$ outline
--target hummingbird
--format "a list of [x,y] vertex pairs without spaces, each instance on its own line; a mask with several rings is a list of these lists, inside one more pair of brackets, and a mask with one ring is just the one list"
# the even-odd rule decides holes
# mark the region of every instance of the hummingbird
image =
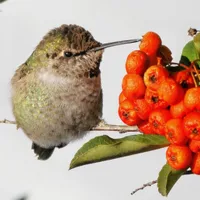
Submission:
[[102,119],[102,93],[100,71],[100,64],[105,47],[106,48],[119,45],[138,42],[141,39],[126,40],[102,44],[94,39],[90,32],[77,25],[63,25],[50,31],[44,36],[26,62],[19,66],[11,80],[12,96],[12,107],[14,116],[16,121],[17,127],[22,129],[23,131],[32,142],[32,147],[39,160],[47,160],[52,154],[55,148],[61,148],[65,146],[69,143],[77,139],[81,138],[94,127],[98,125]]

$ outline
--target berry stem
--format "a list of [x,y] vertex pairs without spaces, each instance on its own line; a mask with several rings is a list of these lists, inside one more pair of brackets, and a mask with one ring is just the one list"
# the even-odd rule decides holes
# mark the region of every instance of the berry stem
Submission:
[[192,63],[192,65],[198,78],[198,82],[200,79],[200,75],[194,63]]
[[161,60],[163,59],[161,57],[157,57],[157,65],[161,65]]
[[194,83],[196,88],[197,86],[198,88],[197,82],[196,84],[196,80],[193,73],[194,72],[190,72]]
[[193,78],[195,84],[195,87],[198,87],[200,80],[200,72],[197,68],[195,64],[196,63],[199,61],[200,61],[200,59],[198,59],[194,60],[191,64],[191,67],[195,69],[194,70],[196,74],[194,75],[196,75],[198,80],[194,79],[196,78],[194,76]]
[[177,64],[187,70],[190,70],[190,66],[189,68],[188,66],[181,63]]

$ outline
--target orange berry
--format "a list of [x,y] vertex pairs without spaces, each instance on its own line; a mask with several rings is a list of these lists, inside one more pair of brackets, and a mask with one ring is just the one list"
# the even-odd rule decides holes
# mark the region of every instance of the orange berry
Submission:
[[185,89],[181,87],[182,86],[178,84],[179,90],[178,88],[179,92],[178,90],[179,94],[180,95],[178,95],[176,103],[174,104],[172,105],[176,105],[175,104],[181,102],[179,101],[183,101],[185,94],[186,90]]
[[200,140],[190,140],[189,145],[190,150],[195,153],[200,152]]
[[145,71],[149,65],[149,58],[145,52],[138,50],[136,50],[132,52],[128,55],[126,62],[126,70],[128,74],[136,74],[143,75]]
[[148,88],[147,88],[145,92],[145,97],[144,97],[147,102],[152,108],[153,109],[160,109],[167,108],[169,104],[165,101],[160,99],[158,95],[157,91],[153,91]]
[[157,33],[153,32],[147,32],[143,37],[139,46],[140,50],[145,52],[148,55],[153,55],[157,54],[158,50],[160,47],[162,42],[160,37]]
[[198,87],[196,88],[191,88],[186,91],[184,98],[184,103],[185,107],[191,110],[196,109],[200,109],[200,88]]
[[164,100],[165,101],[170,105],[176,104],[177,103],[181,100],[182,100],[184,95],[184,91],[182,87],[171,78],[167,78],[161,82],[158,88],[158,92],[159,98]]
[[[194,81],[191,75],[190,75],[187,80],[186,83],[185,88],[189,88],[195,87]],[[185,87],[183,85],[182,83],[182,87]],[[188,87],[186,87],[186,86],[187,86]]]
[[143,120],[144,120],[148,119],[149,115],[152,110],[152,107],[147,103],[145,99],[136,99],[134,102],[134,109],[139,117]]
[[150,113],[149,118],[149,122],[152,127],[153,130],[156,134],[165,135],[165,124],[170,118],[171,120],[171,115],[169,111],[170,110],[164,109],[158,109],[154,110]]
[[144,84],[144,82],[141,76],[137,74],[128,74],[124,76],[122,83],[122,87],[124,95],[130,100],[133,100],[137,98],[142,98],[144,96],[146,88]]
[[194,82],[191,75],[189,70],[181,70],[183,71],[174,72],[176,73],[172,74],[172,78],[179,84],[184,88],[189,88],[194,87]]
[[187,144],[185,143],[189,140],[188,139],[184,134],[183,129],[183,124],[182,119],[171,119],[168,121],[167,122],[165,126],[165,135],[168,140],[171,144],[182,145]]
[[168,77],[168,71],[161,65],[154,65],[150,67],[149,67],[144,74],[144,82],[146,86],[152,90],[157,90],[161,82]]
[[176,72],[171,75],[172,77],[178,84],[182,84],[183,82],[187,80],[190,75],[190,71],[186,70],[182,70],[177,72]]
[[190,149],[186,146],[180,146],[172,144],[168,147],[168,148],[166,152],[166,156],[168,164],[173,168],[177,170],[182,170],[188,168],[190,166],[192,159],[192,153]]
[[200,152],[198,153],[197,153],[193,156],[191,166],[191,171],[195,174],[200,175]]
[[127,99],[123,93],[123,91],[122,91],[119,96],[119,104],[123,102],[123,101]]
[[154,132],[152,128],[152,127],[148,121],[148,120],[144,121],[143,121],[137,125],[140,132],[142,132],[144,134],[154,134]]
[[149,59],[149,66],[157,65],[157,54],[155,54],[149,55],[151,54],[148,55]]
[[186,108],[183,102],[183,100],[181,101],[176,104],[170,106],[170,112],[172,116],[172,118],[183,118],[189,111],[190,110]]
[[171,63],[171,62],[173,58],[172,57],[172,53],[170,49],[166,46],[165,45],[161,45],[158,51],[158,56],[162,58],[161,62],[163,65],[167,65],[167,64]]
[[118,112],[119,116],[124,123],[131,126],[136,125],[140,122],[141,119],[138,117],[133,105],[129,100],[124,100],[119,106]]
[[192,112],[191,112],[184,117],[183,122],[183,126],[185,135],[190,139],[195,140],[200,140],[200,113],[195,111],[194,111]]

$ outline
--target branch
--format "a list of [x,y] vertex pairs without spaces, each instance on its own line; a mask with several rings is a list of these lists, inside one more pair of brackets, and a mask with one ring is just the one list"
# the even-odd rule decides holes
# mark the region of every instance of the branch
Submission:
[[[133,132],[137,132],[139,131],[137,127],[138,126],[132,126],[120,125],[116,125],[104,123],[106,122],[102,120],[97,126],[91,129],[91,131],[116,131],[120,133]],[[5,119],[4,120],[0,120],[0,123],[9,124],[16,124],[16,122],[14,121],[9,120]]]
[[0,123],[11,124],[16,124],[16,122],[14,121],[9,120],[5,119],[4,120],[0,120]]
[[137,127],[138,126],[132,126],[120,125],[116,125],[104,123],[106,122],[102,120],[97,126],[91,129],[91,131],[116,131],[120,133],[133,132],[137,132],[139,131]]
[[[134,190],[131,194],[132,195],[141,190],[146,189],[144,188],[149,187],[157,183],[157,180],[156,180],[149,182],[145,184],[142,184],[144,185]],[[188,175],[193,174],[191,170],[189,170],[187,171],[182,175]]]

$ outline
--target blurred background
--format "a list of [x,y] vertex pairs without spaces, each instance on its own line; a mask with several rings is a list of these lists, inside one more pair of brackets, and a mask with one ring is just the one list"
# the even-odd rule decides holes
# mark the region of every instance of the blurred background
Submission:
[[[122,1],[114,0],[103,0],[99,1],[91,0],[54,0],[8,0],[0,4],[0,112],[0,120],[6,118],[14,121],[10,100],[10,80],[18,66],[25,61],[45,34],[51,29],[64,24],[79,24],[91,32],[96,40],[103,42],[109,42],[140,37],[148,31],[155,31],[161,36],[163,43],[169,47],[173,53],[174,61],[179,61],[183,46],[191,39],[187,34],[189,27],[200,28],[199,11],[200,1],[195,0],[191,1],[171,0],[166,1],[152,0],[142,0],[138,1],[126,0]],[[31,149],[31,142],[20,129],[16,130],[15,125],[0,124],[0,200],[21,200],[27,196],[27,200],[53,200],[58,199],[81,200],[109,200],[154,199],[159,200],[164,198],[158,192],[155,185],[137,193],[133,196],[129,195],[133,190],[147,182],[157,179],[158,173],[165,163],[165,149],[90,165],[68,170],[70,162],[77,150],[86,142],[98,135],[107,134],[114,138],[125,136],[115,132],[91,132],[84,138],[69,145],[65,148],[57,150],[48,161],[38,161]],[[106,49],[101,65],[104,100],[103,116],[108,123],[121,124],[117,113],[118,105],[118,96],[121,90],[121,82],[125,72],[125,61],[128,54],[138,48],[138,44],[132,44]],[[184,200],[199,196],[200,176],[182,176],[169,195],[168,199],[173,200],[180,198]]]

